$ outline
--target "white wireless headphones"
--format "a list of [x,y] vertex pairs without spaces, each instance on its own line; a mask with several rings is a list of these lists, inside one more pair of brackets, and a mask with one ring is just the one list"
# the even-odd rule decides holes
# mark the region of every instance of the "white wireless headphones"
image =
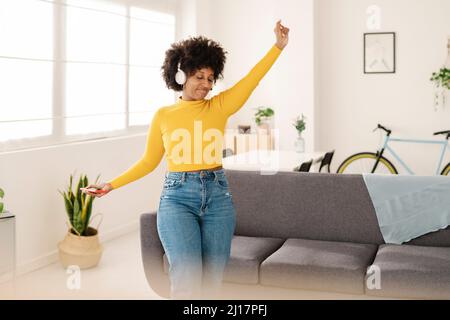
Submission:
[[175,81],[180,85],[184,85],[186,81],[186,75],[184,71],[180,69],[181,65],[181,61],[180,61],[177,68],[178,70],[175,76]]

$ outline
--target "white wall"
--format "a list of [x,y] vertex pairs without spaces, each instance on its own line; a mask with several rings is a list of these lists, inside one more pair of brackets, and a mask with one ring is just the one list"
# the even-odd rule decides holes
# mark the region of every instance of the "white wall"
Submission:
[[[392,129],[395,135],[414,138],[433,139],[432,132],[450,129],[450,103],[444,111],[434,112],[432,105],[434,88],[429,80],[432,72],[437,70],[445,61],[447,54],[447,36],[450,36],[450,0],[379,0],[375,2],[370,0],[318,0],[316,4],[316,19],[315,23],[317,39],[316,55],[318,59],[317,70],[318,79],[316,113],[316,133],[318,137],[317,149],[327,150],[337,149],[331,170],[335,170],[344,158],[357,151],[375,151],[381,136],[371,131],[379,122]],[[381,32],[396,32],[397,40],[397,72],[393,74],[378,74],[364,75],[363,70],[363,33],[370,32],[366,26],[366,9],[375,3],[382,9]],[[434,174],[440,150],[436,146],[402,145],[396,143],[392,145],[417,174]]]
[[197,0],[178,0],[176,4],[176,40],[184,39],[190,36],[194,36],[196,33],[196,29],[197,13],[196,15],[197,7]]
[[[195,2],[197,19],[194,26],[191,22],[188,34],[204,35],[220,42],[228,53],[224,74],[224,79],[219,85],[220,91],[233,85],[249,72],[252,67],[262,58],[275,42],[275,36],[273,30],[278,19],[282,19],[282,23],[290,28],[290,42],[272,68],[265,77],[241,110],[230,118],[227,128],[237,128],[237,124],[250,124],[254,126],[253,114],[258,106],[271,106],[275,111],[275,127],[280,130],[280,149],[292,149],[296,133],[295,129],[291,124],[296,117],[303,112],[308,118],[307,130],[305,134],[307,141],[307,150],[314,150],[314,84],[312,80],[314,76],[313,37],[313,0],[307,0],[229,0],[225,1],[217,0],[189,0],[190,4]],[[191,14],[192,8],[185,11],[185,15]]]
[[[99,173],[102,181],[107,181],[124,171],[140,157],[145,147],[145,136],[139,136],[81,143],[76,143],[53,147],[0,154],[0,167],[1,187],[6,191],[4,201],[6,209],[16,214],[17,263],[19,274],[39,267],[57,260],[57,243],[63,239],[66,231],[66,216],[63,199],[57,190],[64,190],[68,186],[70,173],[86,173],[92,183]],[[140,214],[157,209],[166,164],[162,162],[154,172],[138,181],[113,191],[106,196],[95,200],[93,206],[93,214],[102,213],[104,218],[100,228],[100,240],[105,241],[137,229]],[[96,226],[99,220],[94,220],[92,225]]]

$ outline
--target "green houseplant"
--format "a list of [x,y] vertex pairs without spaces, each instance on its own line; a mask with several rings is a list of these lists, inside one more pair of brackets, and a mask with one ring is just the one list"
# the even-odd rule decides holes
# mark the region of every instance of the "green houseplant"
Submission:
[[436,88],[441,88],[439,87],[445,88],[450,91],[450,70],[445,67],[443,67],[437,72],[433,72],[430,81],[434,82]]
[[[0,216],[3,212],[4,208],[4,203],[2,202],[0,202]],[[4,193],[3,189],[0,188],[0,199],[3,199],[4,195]]]
[[259,107],[256,109],[257,111],[255,114],[255,121],[257,125],[258,126],[259,126],[264,122],[270,119],[274,114],[274,110],[269,107]]
[[[71,231],[81,236],[88,236],[89,224],[92,211],[92,206],[94,199],[92,196],[81,192],[80,188],[86,188],[89,184],[88,179],[86,175],[82,175],[81,174],[76,186],[75,191],[72,190],[73,179],[73,175],[70,175],[69,185],[66,191],[62,192],[58,190],[64,199],[65,207],[69,222],[71,227]],[[98,181],[99,177],[97,177],[96,182]]]
[[[62,192],[58,190],[63,197],[66,211],[69,228],[64,239],[58,245],[60,261],[66,268],[71,265],[76,265],[83,269],[89,268],[97,265],[101,257],[103,249],[99,242],[98,233],[98,226],[97,229],[90,226],[94,197],[82,192],[79,188],[84,188],[89,185],[89,181],[86,175],[81,174],[76,186],[75,190],[72,190],[73,180],[73,175],[70,174],[69,185],[66,191]],[[99,175],[94,183],[98,183]]]
[[300,137],[302,133],[306,128],[306,121],[305,123],[306,117],[302,114],[300,119],[300,116],[296,118],[293,124],[297,131],[299,135]]
[[305,131],[306,127],[306,117],[302,114],[300,119],[300,116],[295,119],[293,123],[293,125],[297,131],[298,134],[294,144],[295,150],[296,151],[300,153],[305,151],[305,142],[303,137],[302,136],[302,132]]
[[444,107],[446,104],[446,95],[448,90],[450,90],[450,70],[445,65],[437,72],[433,72],[430,79],[435,85],[434,103],[434,107],[435,111],[438,111],[439,107]]
[[440,107],[443,108],[446,106],[446,96],[450,88],[450,36],[448,39],[447,48],[448,50],[447,59],[443,66],[437,72],[433,72],[430,79],[435,85],[434,103],[434,107],[435,111],[438,111]]

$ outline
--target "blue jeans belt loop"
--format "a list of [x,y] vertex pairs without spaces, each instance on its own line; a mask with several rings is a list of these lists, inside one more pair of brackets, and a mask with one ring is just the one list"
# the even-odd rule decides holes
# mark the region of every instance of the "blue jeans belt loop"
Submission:
[[214,177],[214,182],[217,183],[218,179],[218,174],[214,171],[213,171],[215,178]]
[[182,173],[182,177],[181,181],[184,183],[186,180],[186,172],[184,172]]

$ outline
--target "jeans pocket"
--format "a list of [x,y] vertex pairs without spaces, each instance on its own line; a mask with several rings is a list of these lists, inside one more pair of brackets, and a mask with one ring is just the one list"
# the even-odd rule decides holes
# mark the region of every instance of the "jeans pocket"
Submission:
[[163,189],[166,190],[173,190],[177,189],[182,186],[183,183],[180,177],[180,179],[168,178],[166,178],[164,182]]
[[223,177],[224,178],[219,178],[216,183],[217,185],[218,186],[223,189],[227,189],[229,188],[229,184],[227,178]]

